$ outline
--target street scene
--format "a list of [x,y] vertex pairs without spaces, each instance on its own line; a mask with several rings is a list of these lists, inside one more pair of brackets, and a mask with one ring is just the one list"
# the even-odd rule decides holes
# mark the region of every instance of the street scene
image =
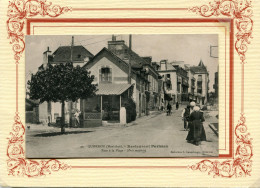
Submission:
[[[60,158],[69,157],[124,157],[128,156],[137,157],[145,157],[149,156],[158,157],[203,157],[218,156],[218,137],[214,133],[209,126],[208,117],[204,123],[205,130],[207,137],[207,141],[202,142],[200,146],[196,146],[185,141],[188,132],[183,130],[183,122],[181,119],[181,109],[179,110],[174,110],[172,116],[166,116],[164,112],[154,111],[148,116],[142,117],[135,121],[124,126],[119,124],[108,125],[99,127],[87,128],[68,128],[65,135],[60,134],[59,129],[47,126],[31,125],[30,131],[26,131],[26,144],[31,146],[26,148],[26,154],[35,158],[52,158],[56,157]],[[213,110],[207,113],[212,114],[217,113]],[[217,122],[216,117],[213,121]]]
[[26,158],[48,158],[131,157],[214,157],[219,155],[218,136],[218,36],[213,34],[193,35],[129,35],[46,36],[26,36],[26,96],[25,100],[26,104]]

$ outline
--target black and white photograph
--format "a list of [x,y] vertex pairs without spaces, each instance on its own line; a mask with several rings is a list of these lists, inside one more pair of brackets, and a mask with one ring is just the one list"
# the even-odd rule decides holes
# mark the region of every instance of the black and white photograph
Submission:
[[25,37],[25,82],[26,130],[25,134],[26,158],[150,158],[189,157],[217,157],[219,153],[219,141],[218,132],[219,128],[218,71],[219,60],[218,55],[218,34],[115,34],[113,35],[30,35]]

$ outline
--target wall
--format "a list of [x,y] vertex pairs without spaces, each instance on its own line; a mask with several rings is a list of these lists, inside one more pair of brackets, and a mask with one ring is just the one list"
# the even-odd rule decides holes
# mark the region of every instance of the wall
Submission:
[[112,83],[128,83],[128,74],[126,73],[117,66],[115,64],[105,57],[103,57],[97,62],[89,69],[91,71],[91,75],[94,75],[95,77],[93,84],[99,83],[99,70],[102,66],[106,66],[112,68]]
[[46,102],[42,102],[44,103],[39,104],[39,121],[44,124],[47,124],[48,122],[48,109],[47,111],[48,103]]

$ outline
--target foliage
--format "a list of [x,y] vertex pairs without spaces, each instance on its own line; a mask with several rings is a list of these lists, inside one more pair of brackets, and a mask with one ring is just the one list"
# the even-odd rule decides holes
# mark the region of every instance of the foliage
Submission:
[[124,105],[126,109],[126,115],[127,123],[132,122],[130,121],[135,121],[136,119],[137,114],[136,111],[136,105],[132,98],[128,98],[125,103]]
[[55,66],[48,65],[46,69],[41,67],[36,74],[32,74],[31,78],[28,82],[29,95],[31,99],[39,99],[41,103],[45,101],[51,101],[55,102],[60,101],[71,101],[75,102],[78,98],[87,98],[95,95],[96,85],[92,84],[94,77],[89,74],[91,73],[84,68],[78,66],[74,67],[72,63],[68,63],[64,64],[60,64]]
[[82,99],[86,99],[86,98],[94,96],[96,91],[96,85],[92,84],[94,77],[89,74],[91,73],[84,68],[78,66],[74,67],[72,63],[67,63],[65,64],[60,64],[53,66],[50,64],[44,69],[42,65],[36,74],[31,76],[31,80],[28,81],[28,86],[30,99],[40,100],[40,103],[43,103],[44,101],[51,102],[49,101],[56,102],[60,101],[62,105],[61,122],[61,132],[64,133],[65,131],[65,101],[72,101],[74,102],[81,98]]

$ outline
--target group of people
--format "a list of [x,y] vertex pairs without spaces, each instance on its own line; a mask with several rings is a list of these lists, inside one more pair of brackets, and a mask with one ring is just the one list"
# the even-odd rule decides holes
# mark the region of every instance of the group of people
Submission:
[[189,131],[186,140],[188,141],[186,142],[192,143],[198,146],[199,144],[200,146],[201,141],[206,141],[206,135],[205,130],[203,126],[203,122],[205,121],[203,114],[203,113],[198,105],[197,107],[195,102],[191,102],[183,111],[182,113],[182,117],[184,122],[184,130]]

